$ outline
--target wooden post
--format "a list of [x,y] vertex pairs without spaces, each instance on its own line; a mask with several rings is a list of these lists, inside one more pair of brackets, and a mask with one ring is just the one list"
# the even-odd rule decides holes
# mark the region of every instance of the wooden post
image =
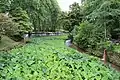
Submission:
[[108,63],[107,62],[107,51],[108,50],[104,49],[103,60],[104,60],[104,64]]

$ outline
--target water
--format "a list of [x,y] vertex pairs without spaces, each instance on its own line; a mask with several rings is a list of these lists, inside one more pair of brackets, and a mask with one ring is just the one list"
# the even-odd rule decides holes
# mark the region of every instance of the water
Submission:
[[65,42],[66,46],[70,47],[72,45],[71,40],[66,40]]

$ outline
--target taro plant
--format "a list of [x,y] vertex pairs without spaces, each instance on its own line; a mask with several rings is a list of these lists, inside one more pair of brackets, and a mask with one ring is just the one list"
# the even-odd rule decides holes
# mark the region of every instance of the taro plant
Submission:
[[[99,59],[88,55],[79,53],[75,50],[68,48],[65,46],[64,45],[64,39],[61,39],[61,37],[42,37],[40,38],[36,38],[32,39],[32,43],[27,44],[20,48],[12,49],[14,50],[9,51],[9,55],[8,53],[5,55],[8,55],[8,58],[2,54],[0,54],[4,56],[0,56],[0,64],[1,62],[0,69],[0,79],[3,80],[15,79],[17,80],[21,79],[22,80],[36,80],[34,79],[43,80],[64,80],[68,79],[69,80],[85,80],[83,79],[90,80],[94,79],[99,80],[119,80],[120,78],[120,73],[114,70],[110,67],[105,66]],[[58,44],[60,45],[55,45]],[[3,65],[5,64],[6,66]]]

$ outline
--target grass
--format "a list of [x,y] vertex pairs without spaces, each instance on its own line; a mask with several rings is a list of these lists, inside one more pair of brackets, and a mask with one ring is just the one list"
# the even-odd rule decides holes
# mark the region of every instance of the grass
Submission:
[[14,46],[19,44],[19,42],[16,42],[8,37],[4,35],[4,37],[2,34],[2,39],[0,43],[0,50],[4,50],[5,49],[14,47]]

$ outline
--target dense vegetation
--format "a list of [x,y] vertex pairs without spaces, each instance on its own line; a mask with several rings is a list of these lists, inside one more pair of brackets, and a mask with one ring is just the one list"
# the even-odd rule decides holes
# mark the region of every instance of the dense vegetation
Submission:
[[[120,41],[120,0],[82,0],[81,6],[77,3],[73,3],[70,7],[70,11],[66,12],[61,12],[56,0],[0,0],[0,50],[5,48],[6,52],[4,51],[0,51],[0,76],[0,80],[120,80],[120,73],[115,70],[111,68],[111,64],[105,66],[98,58],[90,56],[80,53],[77,51],[69,48],[64,45],[65,41],[67,38],[66,36],[62,36],[40,37],[34,37],[34,33],[30,38],[31,32],[35,33],[39,35],[42,32],[44,36],[47,31],[47,36],[54,35],[50,32],[58,31],[54,34],[59,34],[59,31],[66,31],[69,32],[68,39],[72,39],[74,38],[72,46],[80,47],[83,51],[99,56],[103,56],[104,49],[107,49],[109,51],[107,55],[108,57],[108,61],[116,65],[120,66],[120,44],[113,44]],[[9,50],[8,49],[14,48],[15,49]],[[23,45],[23,46],[18,48],[17,47]],[[24,39],[24,43],[21,41]],[[29,35],[24,35],[27,33]],[[29,42],[27,45],[25,43]],[[28,37],[26,37],[29,36],[29,40]],[[115,54],[112,53],[115,52]]]
[[70,11],[66,13],[66,12],[63,13],[61,17],[63,19],[62,25],[64,22],[64,29],[69,31],[69,32],[73,34],[74,38],[74,42],[78,44],[79,47],[89,50],[96,50],[103,51],[105,48],[109,50],[112,50],[113,44],[111,44],[111,40],[116,40],[120,39],[120,1],[118,0],[82,0],[82,5],[80,5],[77,3],[72,4],[70,7]]
[[[3,15],[3,14],[8,16],[12,21],[11,24],[15,23],[18,25],[14,25],[15,27],[13,28],[12,26],[12,29],[17,28],[18,28],[17,31],[18,29],[19,36],[16,37],[20,37],[24,34],[23,33],[34,30],[35,32],[40,31],[38,32],[43,31],[57,31],[55,30],[59,28],[59,26],[57,24],[58,20],[58,16],[60,12],[60,9],[56,0],[1,0],[0,3],[0,12],[1,14],[2,12],[2,15],[0,14],[2,16]],[[0,27],[5,28],[6,28],[5,24],[4,26],[0,26]],[[10,25],[6,23],[8,22],[6,21],[4,21],[6,25]],[[4,32],[3,29],[2,30],[1,28],[2,32]],[[0,23],[2,23],[1,20]],[[15,35],[17,34],[15,33],[14,33]],[[2,17],[0,17],[2,18],[4,17]]]
[[81,6],[80,8],[79,3],[75,3],[71,5],[70,6],[70,10],[72,11],[66,12],[62,12],[59,19],[60,22],[63,27],[63,29],[69,31],[70,32],[74,29],[75,25],[80,25],[78,24],[82,21],[83,17],[83,14],[81,10]]
[[14,49],[8,52],[11,54],[5,53],[0,53],[0,79],[3,80],[37,80],[35,79],[42,80],[86,80],[119,80],[120,78],[120,74],[112,69],[112,68],[104,66],[105,65],[101,62],[100,62],[98,58],[95,58],[84,54],[80,54],[75,50],[68,48],[65,46],[64,45],[64,39],[67,38],[63,36],[60,36],[56,37],[46,37],[36,38],[32,39],[32,43],[26,44],[24,47]]
[[[2,13],[0,14],[0,37],[1,37],[1,35],[8,35],[9,36],[15,33],[17,33],[18,29],[17,27],[19,26],[16,23],[13,22],[12,19],[8,17],[9,16]],[[0,38],[1,39],[1,38]]]

